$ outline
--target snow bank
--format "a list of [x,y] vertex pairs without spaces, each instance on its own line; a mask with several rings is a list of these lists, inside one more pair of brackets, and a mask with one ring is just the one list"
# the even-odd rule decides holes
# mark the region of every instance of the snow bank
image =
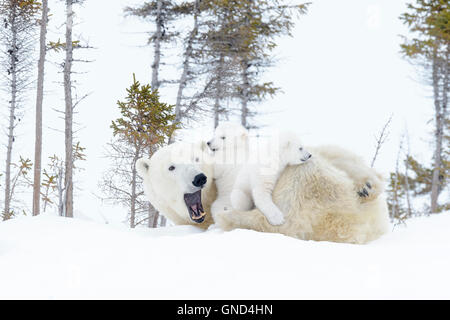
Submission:
[[342,299],[392,299],[396,298],[415,299],[450,299],[450,213],[441,215],[409,221],[406,227],[396,227],[393,232],[370,244],[363,246],[322,242],[302,241],[277,234],[265,234],[244,230],[225,233],[219,230],[204,232],[197,228],[180,226],[156,230],[134,230],[78,220],[46,216],[18,219],[0,224],[0,298],[51,299],[297,299]]

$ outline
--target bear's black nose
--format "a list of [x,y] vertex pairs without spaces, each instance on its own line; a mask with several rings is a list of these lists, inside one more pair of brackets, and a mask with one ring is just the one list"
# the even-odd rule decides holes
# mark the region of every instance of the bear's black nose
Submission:
[[207,181],[207,177],[202,173],[195,176],[195,177],[193,182],[192,182],[195,187],[201,187],[205,185]]

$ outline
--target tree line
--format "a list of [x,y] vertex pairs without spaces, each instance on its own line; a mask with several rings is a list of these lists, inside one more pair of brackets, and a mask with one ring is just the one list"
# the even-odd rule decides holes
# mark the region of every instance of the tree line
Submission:
[[[2,87],[9,98],[8,109],[6,160],[3,181],[4,195],[2,203],[1,216],[3,220],[8,220],[18,214],[25,213],[23,201],[18,195],[18,188],[33,188],[32,205],[32,215],[38,215],[50,205],[57,205],[59,215],[66,217],[73,217],[73,177],[77,161],[85,160],[84,147],[73,140],[74,110],[80,101],[74,98],[72,91],[76,86],[72,78],[75,50],[90,47],[73,38],[74,5],[83,3],[83,0],[64,0],[66,15],[64,41],[47,41],[47,31],[50,17],[48,0],[1,0],[0,5],[0,14],[2,25],[0,36],[1,48],[1,66],[3,70]],[[49,160],[49,166],[42,168],[42,148],[43,144],[42,127],[43,113],[50,111],[44,107],[44,92],[46,56],[50,50],[64,55],[58,63],[63,76],[61,80],[65,107],[61,112],[64,119],[65,156],[54,155]],[[36,88],[35,119],[35,143],[34,162],[27,158],[20,157],[19,162],[14,162],[14,150],[18,128],[26,110],[25,105],[26,97],[32,88]],[[37,73],[37,81],[32,77]],[[38,48],[38,57],[34,54]]]
[[[135,160],[143,156],[151,156],[161,145],[175,142],[177,129],[190,127],[191,120],[210,117],[216,127],[228,115],[239,115],[242,124],[248,128],[255,127],[254,119],[258,112],[258,103],[280,90],[273,83],[262,81],[264,72],[275,63],[272,53],[278,37],[290,34],[296,18],[306,12],[308,4],[292,5],[283,0],[202,0],[182,1],[158,0],[123,9],[125,17],[142,19],[153,27],[147,43],[153,47],[153,58],[151,62],[151,85],[141,84],[133,75],[133,82],[124,101],[117,102],[122,116],[111,123],[113,137],[107,149],[115,164],[100,182],[105,198],[129,207],[129,222],[131,227],[143,224],[153,228],[166,222],[144,199],[135,167]],[[74,111],[80,101],[74,98],[73,66],[81,59],[75,57],[76,50],[90,47],[73,37],[74,21],[76,6],[82,4],[84,0],[63,0],[65,12],[65,32],[58,41],[46,39],[50,17],[49,0],[0,0],[0,10],[3,26],[1,33],[3,81],[5,91],[9,97],[6,158],[3,182],[4,194],[1,213],[3,221],[25,212],[18,188],[33,188],[32,214],[37,215],[54,205],[62,217],[73,217],[74,205],[74,177],[79,161],[86,160],[85,149],[74,137]],[[64,119],[64,154],[51,156],[44,167],[42,156],[43,137],[42,128],[43,115],[47,112],[44,93],[47,55],[50,51],[61,54],[59,63],[64,95],[64,109],[59,111]],[[20,157],[20,161],[14,161],[16,132],[25,111],[25,97],[34,87],[36,91],[35,144],[34,160]],[[177,43],[180,75],[178,79],[164,79],[160,76],[167,66],[168,46]],[[176,86],[177,93],[172,106],[159,101],[159,92],[169,85]],[[236,106],[231,108],[230,101]]]
[[[410,217],[431,213],[437,213],[450,210],[449,178],[450,160],[450,121],[448,113],[450,38],[450,9],[448,0],[415,0],[414,2],[407,4],[407,11],[400,16],[400,20],[409,28],[409,34],[402,37],[401,51],[405,59],[415,65],[423,82],[432,89],[433,113],[433,119],[428,119],[433,127],[433,135],[431,141],[433,152],[428,162],[419,161],[416,155],[412,152],[407,131],[402,135],[394,171],[390,174],[387,191],[388,195],[388,203],[392,220],[401,222]],[[421,201],[422,208],[417,200]]]
[[[133,76],[125,98],[116,103],[121,115],[111,123],[112,140],[107,147],[108,158],[113,162],[99,183],[105,200],[128,207],[128,223],[132,228],[142,225],[157,227],[165,224],[164,218],[145,200],[140,179],[136,173],[135,162],[140,157],[151,157],[159,147],[175,142],[180,128],[189,128],[195,120],[209,119],[214,126],[231,116],[238,117],[242,125],[249,129],[257,128],[258,107],[262,101],[276,94],[280,90],[275,83],[264,81],[264,73],[276,64],[274,51],[281,36],[290,36],[297,18],[307,13],[309,3],[297,4],[282,0],[152,0],[124,9],[124,15],[130,19],[143,19],[152,29],[148,36],[148,44],[152,49],[152,59],[148,63],[152,84],[142,84]],[[32,214],[36,216],[53,204],[61,216],[73,217],[74,200],[74,175],[79,167],[79,162],[86,159],[85,148],[74,138],[74,111],[82,99],[74,98],[73,63],[86,62],[74,57],[76,50],[91,48],[73,36],[75,9],[85,1],[75,0],[63,0],[65,12],[65,32],[62,40],[52,41],[47,40],[47,30],[50,16],[48,0],[0,0],[1,27],[0,40],[2,45],[0,64],[4,76],[2,80],[3,88],[8,96],[5,159],[5,169],[2,178],[4,192],[1,215],[5,221],[20,213],[23,207],[17,194],[20,188],[33,188]],[[416,66],[425,83],[433,91],[433,155],[428,162],[421,162],[411,150],[407,132],[402,138],[394,170],[389,177],[387,191],[389,210],[393,220],[402,221],[410,217],[428,212],[436,213],[449,209],[450,204],[445,198],[448,193],[449,148],[448,87],[450,29],[448,1],[442,0],[415,0],[399,18],[409,27],[409,34],[402,39],[401,51],[405,58]],[[46,56],[50,51],[60,54],[60,67],[65,109],[60,111],[64,119],[64,155],[54,155],[49,158],[47,167],[42,165],[42,118],[46,111],[44,95]],[[19,161],[14,161],[14,151],[17,127],[23,118],[26,93],[36,87],[35,151],[33,160],[19,156]],[[372,161],[373,166],[386,137],[391,118],[380,134],[375,155]],[[160,92],[169,88],[176,88],[171,104],[160,101]],[[165,70],[175,67],[179,71],[176,79],[164,79]],[[416,199],[429,198],[424,209],[419,211]],[[179,58],[174,64],[173,55]],[[37,82],[32,78],[37,73]]]
[[[118,103],[122,117],[112,122],[114,138],[108,147],[108,158],[113,159],[113,166],[105,174],[100,184],[105,199],[129,207],[129,223],[132,228],[142,224],[152,227],[165,224],[165,220],[145,199],[135,165],[137,159],[144,156],[149,157],[161,146],[175,142],[177,129],[189,127],[192,120],[211,119],[215,127],[229,115],[238,116],[243,126],[249,129],[257,127],[254,119],[258,113],[259,102],[277,93],[279,89],[271,82],[263,82],[263,75],[275,62],[272,52],[277,47],[276,38],[285,35],[290,36],[296,18],[307,12],[308,4],[293,5],[283,0],[205,0],[183,1],[158,0],[145,2],[137,6],[124,8],[126,17],[142,19],[152,27],[148,42],[154,52],[151,64],[151,86],[142,85],[134,78],[125,101]],[[164,79],[161,75],[168,65],[165,60],[173,54],[168,47],[175,42],[179,50],[176,54],[181,57],[177,66],[180,71],[177,79]],[[168,86],[175,86],[176,96],[171,106],[159,102],[159,91]],[[159,118],[154,117],[157,110],[160,114]]]

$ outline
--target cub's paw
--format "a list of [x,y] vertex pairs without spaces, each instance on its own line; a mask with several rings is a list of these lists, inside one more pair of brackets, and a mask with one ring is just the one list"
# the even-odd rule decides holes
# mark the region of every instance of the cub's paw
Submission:
[[285,223],[285,219],[282,213],[279,214],[267,216],[266,217],[269,223],[274,226],[279,226],[284,224]]

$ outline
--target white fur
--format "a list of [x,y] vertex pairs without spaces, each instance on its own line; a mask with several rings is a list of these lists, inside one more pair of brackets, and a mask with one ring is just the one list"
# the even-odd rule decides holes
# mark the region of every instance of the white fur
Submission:
[[248,142],[248,132],[242,125],[234,123],[228,122],[224,122],[219,124],[214,133],[213,139],[209,140],[208,144],[212,151],[216,151],[229,152],[222,155],[226,157],[220,158],[225,162],[239,162],[243,160],[238,157],[245,155],[241,153],[246,146]]
[[[189,217],[188,210],[184,201],[183,194],[190,193],[200,190],[192,183],[196,175],[202,173],[207,176],[207,182],[202,192],[202,197],[205,203],[212,202],[211,197],[215,198],[215,188],[212,182],[213,173],[212,160],[206,151],[206,146],[202,143],[195,144],[179,143],[175,143],[159,150],[149,159],[142,158],[137,161],[136,166],[137,172],[143,179],[144,191],[148,198],[155,208],[172,221],[177,224],[195,224]],[[202,226],[207,226],[213,222],[209,214]],[[210,212],[209,206],[203,207]],[[174,170],[168,170],[173,166]]]
[[214,179],[217,189],[217,198],[212,205],[211,210],[213,217],[218,213],[233,209],[230,197],[236,178],[239,173],[241,166],[247,162],[249,149],[248,144],[249,139],[247,130],[243,126],[232,123],[222,123],[216,128],[213,139],[208,142],[209,147],[213,151],[214,167]]
[[[285,223],[280,226],[272,226],[260,210],[240,211],[234,210],[218,213],[212,221],[210,213],[211,205],[217,197],[215,185],[212,180],[214,166],[200,145],[177,144],[161,148],[150,160],[143,160],[138,163],[138,170],[144,178],[144,185],[146,193],[155,208],[176,224],[190,224],[207,229],[214,221],[221,229],[228,230],[244,228],[265,232],[275,232],[305,240],[329,241],[351,243],[366,243],[378,238],[388,230],[388,214],[386,202],[383,196],[383,178],[374,170],[363,163],[361,159],[343,148],[329,146],[307,149],[314,155],[309,162],[299,166],[287,166],[279,178],[273,191],[273,201],[285,216]],[[191,166],[200,170],[208,177],[208,182],[202,190],[202,198],[203,206],[208,214],[203,224],[197,224],[190,219],[188,211],[183,201],[183,184],[191,184],[190,177],[184,177],[185,181],[173,177],[167,169],[174,162],[171,156],[174,150],[186,150],[193,150],[193,154],[201,155],[199,163],[195,164],[195,159]],[[368,197],[361,198],[356,192],[367,182],[372,182]]]
[[[301,142],[295,134],[291,132],[284,131],[267,139],[263,139],[262,143],[267,152],[263,155],[269,158],[270,167],[261,161],[261,156],[257,156],[256,162],[251,159],[246,164],[242,166],[236,178],[230,198],[233,209],[238,210],[247,211],[251,209],[255,206],[261,211],[272,225],[280,225],[284,223],[284,213],[272,202],[272,194],[275,184],[283,170],[289,165],[299,165],[304,163],[310,159],[311,155],[303,146]],[[257,148],[250,147],[251,150],[256,150],[250,154],[262,155],[261,146],[262,145],[258,144]],[[257,139],[260,144],[261,139]]]

